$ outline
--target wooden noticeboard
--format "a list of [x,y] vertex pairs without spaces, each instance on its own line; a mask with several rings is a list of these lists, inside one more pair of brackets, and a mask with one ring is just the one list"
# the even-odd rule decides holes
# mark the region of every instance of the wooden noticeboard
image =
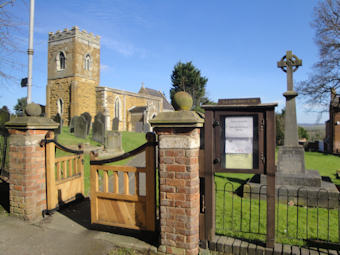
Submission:
[[[215,235],[215,191],[214,174],[218,172],[243,173],[263,174],[267,175],[267,187],[268,210],[275,210],[275,173],[276,169],[275,164],[275,108],[278,103],[261,104],[260,98],[248,98],[246,99],[225,99],[219,100],[219,104],[215,105],[204,105],[205,114],[204,135],[204,142],[205,146],[204,155],[204,178],[201,178],[202,186],[204,186],[204,195],[205,215],[204,224],[205,226],[204,235],[207,240],[212,240]],[[268,247],[273,244],[271,237],[274,236],[273,229],[268,225],[275,224],[275,214],[271,213],[274,218],[267,219],[268,223],[267,235]]]

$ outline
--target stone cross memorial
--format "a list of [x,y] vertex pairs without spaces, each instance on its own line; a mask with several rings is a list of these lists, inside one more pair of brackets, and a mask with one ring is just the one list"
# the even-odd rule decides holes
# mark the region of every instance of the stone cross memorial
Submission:
[[[304,151],[303,147],[298,145],[298,131],[296,113],[296,107],[295,98],[299,94],[293,90],[293,74],[303,62],[297,56],[293,55],[291,51],[287,51],[285,56],[277,63],[277,66],[283,70],[287,75],[287,91],[283,94],[286,98],[285,128],[284,145],[279,148],[278,157],[278,175],[277,184],[310,185],[308,181],[306,182],[305,176]],[[320,187],[320,180],[318,180],[318,185]]]
[[[279,148],[278,159],[278,174],[302,174],[305,172],[304,159],[304,151],[303,147],[298,145],[298,131],[296,113],[296,107],[295,98],[299,94],[293,90],[293,73],[302,65],[302,61],[297,56],[293,55],[291,51],[287,51],[285,56],[277,63],[277,66],[283,70],[287,75],[287,91],[283,94],[286,98],[285,128],[284,144],[285,145]],[[285,182],[284,179],[278,179],[278,184],[281,181]],[[290,183],[280,183],[283,184],[291,184],[291,181],[286,181]],[[299,183],[299,185],[304,185],[304,183]]]
[[[338,191],[333,183],[323,181],[318,171],[316,170],[305,170],[304,152],[304,148],[298,144],[298,132],[295,97],[297,97],[298,93],[294,91],[293,82],[293,74],[302,64],[302,60],[295,56],[291,51],[287,51],[286,53],[277,64],[287,75],[287,91],[283,95],[286,99],[285,126],[284,146],[279,147],[278,154],[278,159],[276,179],[277,190],[282,184],[288,192],[290,196],[295,197],[295,202],[297,202],[297,197],[300,196],[299,191],[303,188],[304,192],[308,191],[308,197],[304,199],[300,199],[298,203],[311,206],[333,207],[337,206],[338,201],[337,200]],[[320,199],[320,190],[321,188],[328,197]]]

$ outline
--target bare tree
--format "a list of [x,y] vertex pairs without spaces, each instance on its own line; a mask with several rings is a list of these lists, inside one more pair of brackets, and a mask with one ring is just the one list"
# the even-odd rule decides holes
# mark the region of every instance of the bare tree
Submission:
[[15,36],[15,33],[19,31],[19,22],[17,18],[10,12],[16,0],[0,0],[0,79],[2,82],[9,79],[17,79],[17,77],[14,77],[12,72],[7,71],[11,69],[16,68],[20,65],[13,55],[17,52],[23,52],[18,49]]
[[323,106],[323,110],[327,109],[329,104],[331,90],[335,91],[340,88],[340,69],[339,71],[340,63],[340,0],[325,0],[318,3],[314,10],[315,17],[312,23],[312,27],[315,28],[316,35],[315,37],[315,41],[319,49],[320,60],[313,66],[313,73],[309,75],[308,79],[299,83],[296,90],[303,96],[304,96],[307,102],[313,105]]

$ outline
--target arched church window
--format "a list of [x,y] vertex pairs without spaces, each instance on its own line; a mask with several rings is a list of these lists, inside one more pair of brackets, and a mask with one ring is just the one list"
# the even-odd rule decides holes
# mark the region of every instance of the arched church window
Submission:
[[59,52],[57,56],[56,61],[57,70],[64,70],[65,68],[65,64],[66,60],[64,52]]
[[61,98],[59,98],[57,102],[57,112],[60,114],[58,115],[62,115],[63,111],[63,102]]
[[91,58],[90,54],[87,54],[85,57],[85,62],[84,69],[86,70],[90,70],[91,66]]
[[115,107],[115,118],[121,119],[120,118],[120,104],[118,96],[115,101],[115,105],[114,103]]

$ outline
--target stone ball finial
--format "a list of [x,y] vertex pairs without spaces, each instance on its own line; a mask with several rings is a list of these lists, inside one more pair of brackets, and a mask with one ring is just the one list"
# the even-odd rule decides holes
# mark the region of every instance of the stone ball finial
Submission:
[[35,103],[31,103],[27,105],[25,109],[25,112],[27,116],[40,116],[42,111],[40,105]]
[[174,95],[173,102],[174,105],[173,105],[176,111],[187,110],[191,110],[193,104],[193,100],[190,94],[184,91],[179,91],[181,92],[178,92]]

